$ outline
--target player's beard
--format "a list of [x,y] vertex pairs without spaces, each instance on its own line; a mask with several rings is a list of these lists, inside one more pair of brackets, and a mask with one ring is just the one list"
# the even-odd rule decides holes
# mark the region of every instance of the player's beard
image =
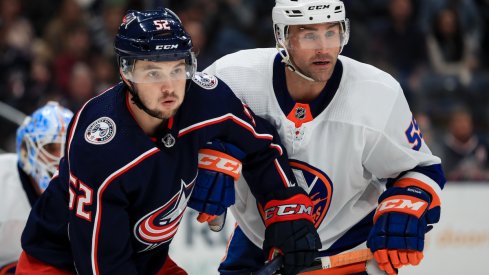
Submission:
[[[164,120],[169,119],[169,118],[174,116],[178,110],[180,106],[180,105],[177,106],[173,109],[165,111],[160,110],[156,108],[152,109],[147,108],[147,104],[143,103],[145,105],[146,113],[147,113],[151,116]],[[166,93],[162,96],[157,99],[158,105],[161,101],[162,102],[168,98],[171,98],[178,102],[178,97],[173,93]]]

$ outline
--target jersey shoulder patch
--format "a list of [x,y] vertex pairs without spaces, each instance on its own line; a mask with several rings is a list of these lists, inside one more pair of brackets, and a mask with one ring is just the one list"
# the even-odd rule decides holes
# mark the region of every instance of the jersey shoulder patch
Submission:
[[114,122],[111,118],[107,117],[102,117],[97,119],[90,124],[85,131],[85,140],[90,143],[96,145],[100,145],[105,144],[111,141],[114,137],[116,133],[116,126]]
[[218,84],[218,80],[214,75],[210,75],[202,72],[196,72],[193,77],[192,80],[201,87],[208,90],[214,89],[217,85]]

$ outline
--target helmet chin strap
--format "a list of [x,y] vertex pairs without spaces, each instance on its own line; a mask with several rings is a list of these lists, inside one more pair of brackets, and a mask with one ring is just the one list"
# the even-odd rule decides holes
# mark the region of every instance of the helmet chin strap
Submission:
[[[147,114],[153,117],[160,119],[162,119],[155,114],[143,104],[136,90],[136,87],[134,86],[132,81],[127,80],[127,83],[125,80],[124,82],[128,88],[129,91],[132,96],[131,100],[136,106]],[[190,87],[190,81],[187,80],[186,86],[186,90],[187,92]]]
[[137,92],[135,87],[131,81],[127,80],[126,86],[127,86],[129,91],[132,96],[131,100],[136,106],[147,114],[155,118],[162,119],[156,115],[149,109],[143,104]]
[[289,57],[289,54],[286,48],[284,46],[283,48],[285,51],[287,55],[284,55],[280,49],[279,45],[277,43],[276,47],[278,51],[282,58],[282,61],[289,70],[295,73],[301,77],[307,80],[312,82],[316,82],[314,79],[308,76],[307,76],[298,70],[292,63]]

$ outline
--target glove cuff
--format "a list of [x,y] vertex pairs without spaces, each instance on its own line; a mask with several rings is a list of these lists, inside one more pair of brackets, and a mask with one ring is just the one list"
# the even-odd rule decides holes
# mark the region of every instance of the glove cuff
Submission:
[[311,223],[315,223],[314,222],[312,215],[313,204],[309,197],[303,194],[297,194],[287,199],[281,200],[271,200],[267,202],[264,208],[264,219],[266,227],[267,227],[274,223],[279,222],[296,220],[303,219],[310,221]]
[[225,153],[216,150],[210,149],[200,149],[198,156],[198,168],[209,170],[228,175],[234,178],[236,182],[239,178],[241,173],[242,167],[241,161]]

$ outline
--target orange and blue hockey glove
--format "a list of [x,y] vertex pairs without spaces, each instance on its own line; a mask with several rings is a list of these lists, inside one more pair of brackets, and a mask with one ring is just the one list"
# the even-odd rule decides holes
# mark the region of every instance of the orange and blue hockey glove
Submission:
[[390,274],[397,274],[397,269],[404,265],[418,265],[423,258],[424,241],[425,235],[433,226],[427,224],[438,222],[440,213],[439,207],[429,210],[431,199],[430,195],[422,189],[412,186],[407,187],[392,187],[386,190],[379,198],[379,204],[374,217],[374,225],[367,239],[367,246],[371,249],[380,268]]
[[206,145],[199,153],[198,174],[195,186],[188,204],[188,206],[199,212],[198,222],[208,222],[225,213],[227,208],[235,203],[235,195],[234,182],[239,179],[242,166],[240,159],[244,157],[244,153],[238,148],[231,144],[222,142],[218,140],[214,140]]

